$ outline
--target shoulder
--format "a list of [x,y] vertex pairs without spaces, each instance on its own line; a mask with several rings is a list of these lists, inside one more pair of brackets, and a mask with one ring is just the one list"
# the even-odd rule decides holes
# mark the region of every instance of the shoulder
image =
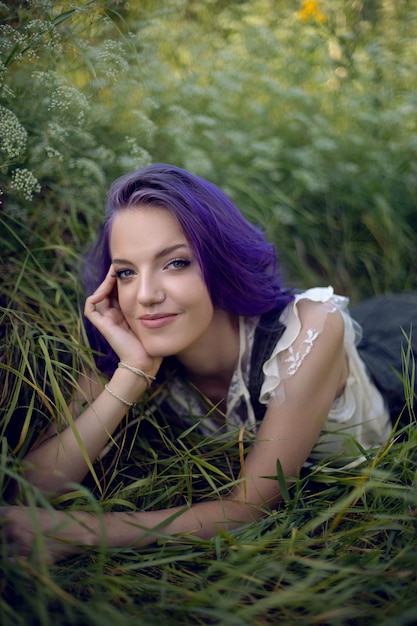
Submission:
[[328,302],[323,302],[306,299],[301,299],[296,303],[300,327],[300,334],[310,329],[318,333],[325,329],[324,338],[335,339],[337,336],[343,339],[345,323],[342,313],[338,307]]
[[293,301],[288,305],[284,311],[284,317],[290,320],[291,316],[297,316],[298,310],[307,310],[320,312],[321,311],[329,313],[330,312],[338,311],[343,314],[348,312],[349,302],[349,298],[335,294],[333,288],[330,286],[321,288],[312,288],[295,294]]
[[344,308],[348,301],[344,298],[341,303],[334,294],[332,288],[322,290],[311,290],[297,295],[284,311],[281,320],[285,327],[285,331],[278,340],[270,356],[263,364],[262,369],[264,378],[259,399],[262,404],[268,404],[272,395],[281,395],[283,401],[284,393],[281,383],[298,374],[310,374],[316,368],[324,374],[324,369],[330,368],[344,355],[345,318]]
[[281,316],[281,320],[285,327],[285,331],[282,336],[271,356],[275,356],[279,353],[288,349],[295,344],[314,342],[322,333],[325,328],[325,337],[330,341],[338,337],[343,340],[346,319],[349,318],[348,309],[349,300],[344,297],[335,295],[332,287],[310,289],[295,295],[294,299],[286,308]]
[[345,368],[346,356],[344,343],[345,323],[343,316],[337,307],[328,307],[326,303],[307,300],[303,299],[297,303],[298,332],[285,339],[285,332],[283,338],[286,342],[283,346],[279,340],[271,358],[263,364],[264,379],[259,400],[266,405],[274,397],[276,406],[285,403],[287,411],[290,405],[300,411],[303,404],[309,413],[308,407],[315,405],[326,415],[346,376]]
[[333,360],[343,352],[344,345],[345,323],[343,316],[338,308],[325,302],[320,302],[303,299],[297,303],[297,310],[299,325],[299,331],[282,356],[283,360],[290,364],[292,363],[295,367],[290,369],[293,373],[301,367],[305,360],[308,368],[326,364],[331,368]]

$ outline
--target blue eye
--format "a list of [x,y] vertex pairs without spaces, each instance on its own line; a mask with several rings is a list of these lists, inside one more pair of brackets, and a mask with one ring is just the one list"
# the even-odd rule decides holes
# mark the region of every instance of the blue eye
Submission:
[[131,277],[133,274],[134,276],[134,271],[130,269],[123,269],[115,272],[117,278],[121,280]]
[[166,267],[176,270],[180,270],[190,265],[191,261],[187,259],[183,259],[179,258],[173,260],[168,263]]

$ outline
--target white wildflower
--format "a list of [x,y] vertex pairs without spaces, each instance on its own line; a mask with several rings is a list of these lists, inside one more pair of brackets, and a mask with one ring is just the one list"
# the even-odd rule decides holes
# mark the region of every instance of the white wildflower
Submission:
[[31,77],[33,80],[35,87],[41,87],[45,94],[45,89],[51,90],[56,87],[60,80],[56,73],[52,71],[46,71],[34,70],[31,75]]
[[13,57],[15,60],[23,58],[18,48],[22,47],[25,42],[25,37],[15,29],[8,25],[0,24],[0,51],[4,50],[4,57],[5,59],[8,53],[13,54]]
[[7,70],[6,66],[0,61],[0,77],[1,83],[3,78]]
[[20,195],[27,200],[31,200],[34,193],[39,193],[41,189],[40,185],[37,178],[35,177],[33,173],[25,168],[13,170],[11,177],[10,188],[15,191]]
[[38,19],[34,19],[29,21],[25,27],[25,29],[29,32],[35,37],[42,37],[46,33],[47,33],[50,28],[50,24],[46,21]]
[[[2,94],[4,101],[9,101],[14,100],[16,96],[14,92],[8,85],[2,84],[1,89]],[[3,76],[2,74],[1,79]]]
[[48,21],[37,19],[33,19],[25,26],[30,38],[30,43],[32,46],[36,43],[48,48],[53,52],[58,53],[60,52],[62,48],[60,36],[56,28],[52,28],[52,24]]
[[129,149],[130,155],[135,156],[139,155],[142,149],[139,145],[136,139],[137,138],[126,136],[125,139],[130,149],[130,151]]
[[68,136],[69,134],[69,130],[58,123],[54,121],[52,121],[48,123],[48,129],[52,137],[57,141],[61,142],[65,140]]
[[89,107],[87,99],[83,94],[74,87],[64,86],[59,86],[53,92],[50,100],[49,111],[60,116],[65,117],[69,114],[73,114],[77,123],[81,125],[84,122],[85,114]]
[[116,160],[115,152],[106,146],[100,145],[94,150],[94,157],[96,161],[102,164],[106,163],[109,164],[114,164]]
[[107,78],[114,79],[118,77],[121,73],[129,71],[129,63],[124,57],[123,45],[116,41],[108,41],[92,52],[95,53],[98,72],[102,72]]
[[57,150],[51,146],[47,145],[45,148],[46,155],[50,158],[54,158],[61,162],[63,162],[63,155]]
[[123,155],[118,158],[118,162],[121,168],[127,171],[135,169],[144,167],[152,163],[152,157],[145,149],[138,147],[134,155]]
[[19,156],[26,146],[27,136],[27,132],[21,124],[15,114],[7,108],[0,106],[0,149],[9,159],[13,159]]

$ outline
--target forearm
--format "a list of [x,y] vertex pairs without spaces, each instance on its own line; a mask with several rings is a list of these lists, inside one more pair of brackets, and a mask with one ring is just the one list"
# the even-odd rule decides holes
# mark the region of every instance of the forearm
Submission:
[[188,506],[145,512],[117,512],[107,513],[100,517],[90,518],[90,528],[92,532],[88,536],[89,544],[97,546],[103,543],[110,547],[130,547],[141,548],[155,542],[159,538],[169,536],[183,538],[189,536],[207,539],[213,536],[223,529],[231,530],[262,517],[265,513],[259,508],[225,499],[198,503]]
[[[129,513],[119,512],[99,514],[82,511],[55,511],[18,506],[0,507],[0,515],[5,525],[6,538],[9,544],[23,556],[34,555],[42,562],[52,563],[72,554],[81,553],[86,547],[114,547],[119,548],[130,547],[140,549],[152,543],[162,536],[183,539],[189,535],[207,539],[222,529],[230,530],[259,517],[263,514],[259,508],[226,500],[199,503],[189,507],[180,507],[152,512],[139,512]],[[39,532],[43,534],[43,540],[38,542]]]
[[[79,417],[76,421],[68,425],[64,431],[48,439],[36,448],[29,452],[25,459],[25,477],[33,484],[52,494],[63,493],[70,482],[81,483],[89,469],[87,458],[92,463],[98,456],[121,421],[129,407],[105,390],[104,390]],[[117,368],[109,384],[110,389],[122,398],[129,402],[135,402],[144,392],[147,385],[144,379],[127,370]]]

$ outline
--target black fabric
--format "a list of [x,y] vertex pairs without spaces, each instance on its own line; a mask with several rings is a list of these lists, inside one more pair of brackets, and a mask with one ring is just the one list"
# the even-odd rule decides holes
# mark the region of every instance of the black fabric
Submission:
[[255,332],[250,364],[250,370],[248,390],[251,398],[251,402],[257,421],[262,420],[266,411],[266,405],[261,404],[258,399],[259,395],[264,379],[264,375],[262,369],[263,364],[270,356],[276,344],[284,332],[285,327],[280,320],[281,314],[286,305],[283,307],[274,309],[262,315]]
[[[417,410],[417,371],[413,382],[413,368],[417,360],[417,292],[410,292],[371,298],[362,302],[351,310],[351,315],[363,328],[363,337],[358,347],[358,351],[368,370],[369,375],[386,400],[393,423],[402,413],[402,421],[406,421],[413,417],[407,406],[404,391],[404,376],[414,383],[414,409]],[[264,379],[262,368],[263,364],[270,356],[274,347],[286,328],[279,319],[283,309],[275,309],[262,316],[256,331],[251,359],[249,389],[251,400],[257,421],[262,420],[267,407],[259,403],[258,398]],[[404,363],[404,357],[408,352],[409,358],[408,363]]]
[[[367,368],[372,380],[385,398],[387,402],[392,421],[396,421],[402,412],[404,422],[411,417],[409,408],[405,406],[404,377],[412,378],[412,371],[417,355],[417,292],[410,292],[372,298],[361,303],[351,310],[352,317],[359,322],[363,330],[363,337],[358,347],[358,351]],[[417,385],[417,380],[414,380],[414,407],[416,407]],[[409,363],[404,362],[403,355],[409,353]]]

